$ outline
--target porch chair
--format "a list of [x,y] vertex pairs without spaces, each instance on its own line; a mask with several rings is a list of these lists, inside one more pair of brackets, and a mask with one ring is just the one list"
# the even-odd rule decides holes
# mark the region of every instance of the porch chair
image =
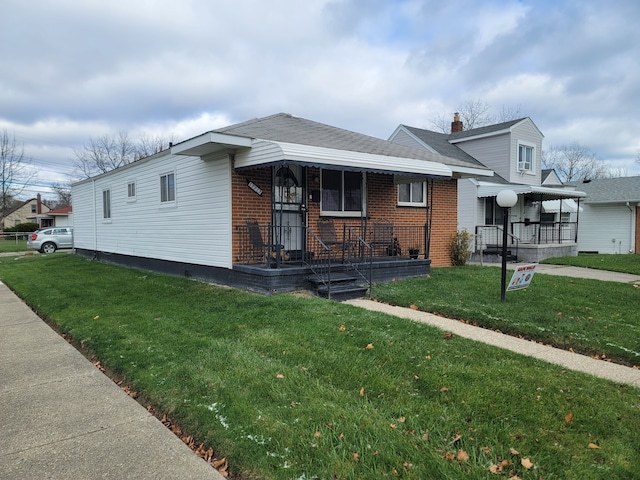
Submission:
[[327,246],[332,249],[336,246],[341,244],[338,242],[334,224],[333,220],[329,219],[319,219],[317,223],[318,227],[319,235],[321,241]]
[[246,222],[250,243],[252,259],[257,259],[269,265],[277,261],[284,247],[283,245],[277,244],[269,244],[264,242],[261,230],[257,220],[254,218],[249,218]]
[[382,250],[382,256],[390,256],[399,254],[399,245],[397,245],[397,241],[393,235],[394,228],[393,223],[382,221],[384,222],[374,223],[372,237],[371,245],[374,252],[378,249]]

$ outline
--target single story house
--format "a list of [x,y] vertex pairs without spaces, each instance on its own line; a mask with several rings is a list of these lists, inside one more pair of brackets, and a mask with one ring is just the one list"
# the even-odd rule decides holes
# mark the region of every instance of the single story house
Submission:
[[579,189],[586,192],[587,196],[582,204],[583,211],[580,212],[581,228],[578,235],[578,240],[580,251],[587,252],[619,254],[632,253],[640,253],[640,187],[640,176],[609,178],[589,180],[577,185]]
[[282,113],[213,130],[172,146],[167,150],[112,171],[72,185],[75,250],[78,254],[148,269],[205,279],[264,292],[317,288],[319,293],[331,296],[340,290],[335,282],[365,283],[365,288],[373,282],[428,274],[431,265],[450,265],[448,245],[457,232],[457,182],[460,178],[489,177],[494,173],[474,160],[463,160],[406,146]]
[[493,256],[502,250],[503,209],[496,202],[497,193],[506,189],[513,190],[518,196],[518,203],[509,210],[508,227],[508,238],[510,255],[519,260],[536,262],[545,258],[568,255],[578,255],[578,228],[580,201],[586,194],[574,187],[563,185],[555,173],[547,171],[543,173],[541,166],[543,134],[529,117],[466,130],[457,113],[451,125],[451,133],[441,133],[400,124],[388,139],[393,142],[469,162],[475,162],[492,170],[495,174],[492,178],[472,177],[460,179],[458,185],[458,228],[475,234],[474,256],[486,255]]

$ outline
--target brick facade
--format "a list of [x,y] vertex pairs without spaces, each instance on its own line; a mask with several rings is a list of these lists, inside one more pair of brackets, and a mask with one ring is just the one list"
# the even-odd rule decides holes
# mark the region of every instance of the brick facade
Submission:
[[[256,218],[260,225],[272,224],[271,207],[272,172],[270,168],[259,168],[240,173],[232,171],[232,217],[234,241],[233,246],[234,263],[240,256],[240,245],[238,227],[245,227],[247,218]],[[367,192],[368,224],[372,225],[377,222],[386,221],[391,222],[396,226],[424,226],[427,219],[426,208],[397,206],[397,188],[392,175],[368,173],[366,178]],[[433,266],[450,266],[449,245],[457,230],[457,180],[434,180],[433,185],[433,206],[430,256]],[[318,168],[309,167],[304,170],[306,174],[307,196],[307,226],[316,231],[317,222],[320,217],[320,202],[311,200],[311,192],[320,190],[320,172]],[[334,217],[337,225],[360,226],[361,218],[350,218]],[[250,189],[246,183],[250,180],[259,186],[264,193],[260,196]]]

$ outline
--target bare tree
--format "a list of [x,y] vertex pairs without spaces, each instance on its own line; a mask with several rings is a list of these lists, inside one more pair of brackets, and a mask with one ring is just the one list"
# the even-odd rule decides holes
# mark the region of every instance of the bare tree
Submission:
[[[501,110],[496,116],[490,113],[491,107],[489,104],[479,99],[469,99],[464,101],[456,111],[459,115],[462,122],[464,130],[468,130],[484,126],[508,121],[520,118],[520,104],[516,107],[507,107],[503,105]],[[450,133],[453,114],[440,114],[431,121],[431,125],[434,130],[443,133]]]
[[145,158],[160,152],[175,142],[173,135],[167,139],[158,135],[155,136],[144,133],[142,133],[135,147],[137,159]]
[[5,128],[0,133],[0,212],[6,210],[14,199],[21,194],[24,190],[36,178],[36,171],[30,168],[29,162],[27,158],[24,154],[24,149],[16,146],[15,134],[11,137]]
[[607,168],[606,164],[601,160],[587,147],[576,142],[574,142],[568,145],[552,146],[549,149],[542,152],[542,164],[544,168],[554,169],[563,182],[576,182],[586,180],[611,177],[614,172]]
[[90,139],[88,145],[84,145],[83,149],[75,152],[74,167],[75,165],[74,177],[81,179],[89,178],[96,175],[110,171],[159,152],[170,145],[168,141],[159,136],[150,136],[144,133],[137,141],[131,140],[127,132],[121,132],[116,135],[104,135],[100,137]]
[[51,187],[56,195],[56,199],[50,202],[49,206],[53,209],[57,209],[71,206],[71,189],[69,185],[55,184]]

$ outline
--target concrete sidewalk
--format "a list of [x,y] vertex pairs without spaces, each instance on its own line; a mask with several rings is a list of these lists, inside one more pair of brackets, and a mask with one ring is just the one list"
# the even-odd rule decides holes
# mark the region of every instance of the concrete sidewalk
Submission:
[[[640,275],[614,272],[609,271],[563,265],[541,264],[537,264],[536,269],[536,273],[587,279],[591,279],[623,283],[636,284],[640,284]],[[514,271],[516,266],[526,264],[524,263],[507,263],[507,270]],[[484,266],[492,266],[501,268],[501,263],[486,263],[485,261]],[[472,265],[480,265],[476,262],[473,262]]]
[[36,315],[0,281],[0,426],[0,479],[60,479],[79,478],[86,479],[107,478],[166,479],[223,479],[222,475],[192,452],[184,443],[144,408],[124,392]]

